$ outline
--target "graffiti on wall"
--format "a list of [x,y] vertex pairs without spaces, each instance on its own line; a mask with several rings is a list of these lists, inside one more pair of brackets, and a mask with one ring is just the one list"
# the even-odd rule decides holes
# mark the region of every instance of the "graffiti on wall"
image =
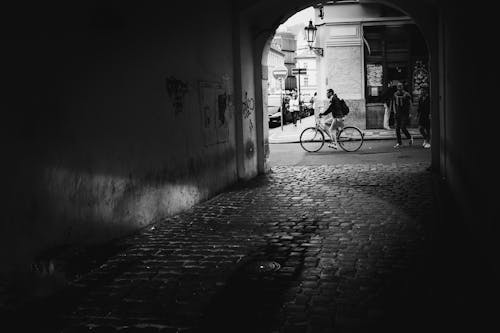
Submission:
[[249,98],[248,96],[248,92],[245,92],[245,96],[242,102],[242,114],[244,119],[248,119],[249,121],[249,128],[250,132],[254,129],[254,125],[251,116],[255,109],[255,103],[254,98]]
[[227,142],[229,136],[228,117],[228,110],[230,102],[229,96],[223,88],[222,83],[212,82],[200,81],[199,86],[199,93],[203,135],[205,144],[210,145]]
[[231,121],[234,111],[233,97],[232,90],[231,77],[227,74],[225,74],[221,76],[222,86],[225,92],[226,114],[225,122],[226,121]]
[[171,76],[171,77],[166,78],[166,88],[168,95],[171,100],[175,115],[177,115],[183,111],[184,107],[184,98],[188,91],[188,83]]
[[255,103],[253,98],[249,98],[248,96],[248,92],[245,92],[245,96],[242,102],[242,113],[244,118],[247,119],[250,117],[255,108]]

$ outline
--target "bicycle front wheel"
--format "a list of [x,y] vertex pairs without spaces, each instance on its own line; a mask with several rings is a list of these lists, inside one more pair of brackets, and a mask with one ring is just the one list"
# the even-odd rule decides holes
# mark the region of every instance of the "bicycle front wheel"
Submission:
[[342,149],[348,152],[353,152],[358,150],[362,146],[364,139],[363,133],[357,127],[349,126],[343,128],[338,135],[338,143]]
[[300,136],[300,143],[303,149],[309,152],[317,152],[323,147],[324,143],[324,135],[320,130],[315,127],[311,127],[304,129]]

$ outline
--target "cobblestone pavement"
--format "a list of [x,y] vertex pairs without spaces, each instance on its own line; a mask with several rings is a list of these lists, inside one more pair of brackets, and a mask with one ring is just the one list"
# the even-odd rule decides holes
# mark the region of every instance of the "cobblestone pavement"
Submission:
[[427,231],[433,211],[430,174],[426,170],[428,163],[403,165],[362,165],[295,167],[274,167],[271,173],[235,187],[183,213],[160,222],[133,236],[120,240],[121,251],[107,259],[102,266],[79,279],[61,298],[52,301],[49,313],[44,313],[44,325],[58,332],[347,332],[422,332],[430,317],[430,282],[428,274],[429,237]]

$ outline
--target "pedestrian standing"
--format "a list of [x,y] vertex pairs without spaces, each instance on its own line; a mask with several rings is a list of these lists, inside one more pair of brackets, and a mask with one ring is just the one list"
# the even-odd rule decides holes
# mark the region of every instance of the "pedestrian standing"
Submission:
[[393,96],[393,100],[392,103],[394,104],[396,127],[396,131],[397,143],[393,148],[398,148],[402,146],[401,130],[405,135],[409,141],[409,145],[413,145],[413,138],[407,129],[407,126],[409,122],[409,116],[411,101],[411,95],[406,91],[404,89],[403,83],[399,82],[396,87],[397,89]]
[[295,93],[293,93],[292,98],[289,103],[289,109],[291,113],[294,126],[297,126],[296,121],[297,123],[297,118],[300,110],[299,107],[299,102],[297,98],[297,94]]
[[392,102],[394,93],[395,93],[396,89],[391,83],[387,83],[387,87],[382,93],[382,100],[384,104],[384,109],[383,128],[387,130],[390,130],[390,120],[391,114],[393,111],[393,106]]
[[310,101],[314,116],[317,117],[318,111],[318,107],[317,92],[315,92],[311,98]]
[[423,143],[423,147],[427,149],[431,147],[430,142],[430,100],[429,95],[428,86],[423,86],[421,95],[418,102],[418,107],[417,111],[419,128],[420,132],[422,135],[424,140]]

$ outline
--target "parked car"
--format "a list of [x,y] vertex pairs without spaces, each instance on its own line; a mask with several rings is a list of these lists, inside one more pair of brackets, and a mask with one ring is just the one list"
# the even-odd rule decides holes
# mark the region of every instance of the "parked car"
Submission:
[[269,128],[280,126],[281,124],[281,108],[278,106],[268,106]]
[[[281,108],[279,105],[281,100],[281,96],[279,96],[279,99],[273,98],[268,98],[268,108],[269,126],[270,128],[282,125],[281,124]],[[283,95],[283,102],[282,106],[284,111],[284,115],[283,124],[291,123],[292,119],[292,116],[289,110],[288,104],[291,96]]]

